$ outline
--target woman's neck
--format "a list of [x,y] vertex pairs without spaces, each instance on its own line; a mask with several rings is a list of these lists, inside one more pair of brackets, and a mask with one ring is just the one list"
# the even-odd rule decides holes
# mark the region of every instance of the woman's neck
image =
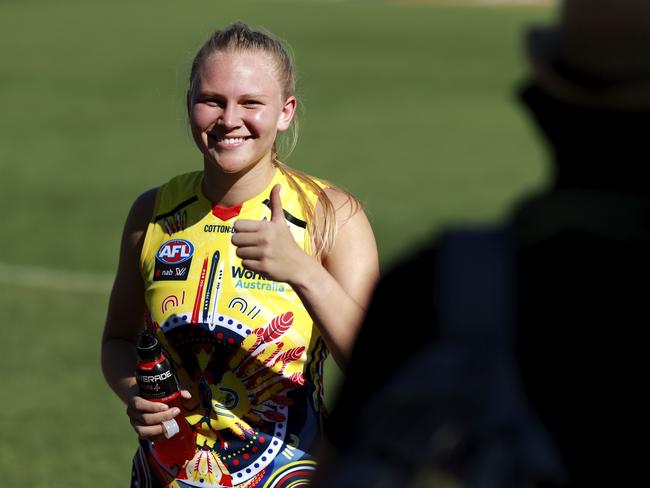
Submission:
[[202,186],[202,190],[205,197],[214,204],[223,207],[229,207],[241,204],[262,192],[269,184],[274,176],[276,169],[272,162],[262,161],[239,173],[225,173],[221,171],[210,161],[204,159],[204,172]]

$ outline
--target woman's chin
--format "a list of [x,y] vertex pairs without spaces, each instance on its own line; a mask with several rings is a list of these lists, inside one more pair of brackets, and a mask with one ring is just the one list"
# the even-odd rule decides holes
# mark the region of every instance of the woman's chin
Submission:
[[228,157],[234,155],[213,154],[205,155],[205,166],[206,170],[211,169],[221,174],[230,175],[244,174],[246,173],[267,159],[270,161],[270,158],[262,158],[252,161],[247,158]]
[[216,160],[211,158],[207,161],[206,170],[211,170],[223,175],[234,176],[241,174],[247,173],[251,168],[255,166],[255,163],[239,161],[223,160]]

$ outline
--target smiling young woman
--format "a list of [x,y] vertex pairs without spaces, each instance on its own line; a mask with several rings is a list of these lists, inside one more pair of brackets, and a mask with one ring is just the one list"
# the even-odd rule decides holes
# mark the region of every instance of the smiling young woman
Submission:
[[[192,64],[187,100],[188,119],[194,140],[203,158],[203,170],[181,175],[137,198],[125,223],[117,275],[111,296],[102,345],[102,367],[108,383],[127,406],[127,413],[141,441],[134,462],[132,486],[247,486],[287,486],[308,481],[316,466],[311,451],[321,432],[323,410],[321,373],[323,361],[330,352],[341,366],[346,361],[378,276],[377,250],[372,230],[358,200],[326,181],[311,177],[280,163],[276,149],[276,135],[293,127],[296,105],[293,64],[283,44],[273,36],[237,23],[215,32],[199,50]],[[134,377],[136,337],[145,326],[157,335],[185,387],[183,410],[141,398]],[[174,418],[191,426],[196,447],[193,457],[168,465],[157,456],[156,443],[164,442],[162,422]]]
[[[210,58],[210,62],[199,70],[192,90],[189,95],[190,123],[195,142],[204,156],[206,173],[224,186],[223,175],[238,175],[260,165],[267,172],[274,170],[272,149],[277,133],[288,129],[295,113],[296,99],[294,95],[287,96],[277,80],[275,65],[271,57],[257,52],[238,52],[233,50],[214,53]],[[206,184],[206,190],[210,191],[210,186]]]

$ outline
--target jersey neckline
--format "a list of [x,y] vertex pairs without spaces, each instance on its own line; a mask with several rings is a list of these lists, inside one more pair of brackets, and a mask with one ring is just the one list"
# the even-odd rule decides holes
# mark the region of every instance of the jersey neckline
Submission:
[[202,190],[202,184],[204,171],[199,171],[199,176],[195,183],[195,193],[200,204],[207,210],[209,209],[213,215],[223,221],[227,221],[241,214],[246,212],[247,209],[261,204],[266,200],[270,198],[270,193],[275,184],[282,184],[282,173],[275,167],[273,176],[267,186],[259,193],[251,198],[231,207],[222,207],[212,203],[204,194]]

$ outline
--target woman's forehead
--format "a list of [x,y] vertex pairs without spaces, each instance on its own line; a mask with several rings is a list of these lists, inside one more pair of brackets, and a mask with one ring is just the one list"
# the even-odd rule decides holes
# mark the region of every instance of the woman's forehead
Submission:
[[207,57],[201,67],[204,73],[212,72],[213,73],[226,70],[240,69],[248,71],[273,72],[277,71],[277,65],[276,61],[271,54],[261,50],[244,49],[227,49],[229,50],[216,51]]
[[225,94],[251,94],[271,96],[281,95],[283,91],[277,69],[270,56],[263,52],[247,51],[228,51],[215,53],[209,57],[199,71],[196,87],[201,91]]

